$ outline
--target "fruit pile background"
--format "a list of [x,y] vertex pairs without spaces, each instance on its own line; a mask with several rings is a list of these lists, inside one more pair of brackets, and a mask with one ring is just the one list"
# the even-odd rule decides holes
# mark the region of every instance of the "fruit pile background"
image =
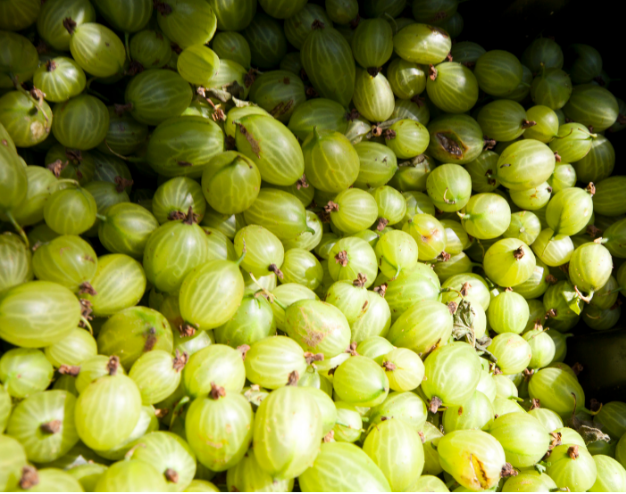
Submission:
[[619,338],[622,299],[626,292],[626,176],[620,166],[626,117],[619,60],[609,55],[613,37],[588,35],[590,25],[616,26],[596,8],[582,19],[576,1],[516,2],[429,0],[0,0],[0,490],[5,491],[542,491],[626,491],[626,403],[610,397],[623,378],[581,367],[586,342],[568,353],[567,339],[579,333],[589,340]]

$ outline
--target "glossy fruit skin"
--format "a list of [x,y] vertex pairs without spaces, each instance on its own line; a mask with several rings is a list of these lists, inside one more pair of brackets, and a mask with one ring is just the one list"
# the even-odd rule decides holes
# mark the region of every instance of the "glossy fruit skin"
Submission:
[[[530,248],[520,240],[511,238],[500,240],[491,246],[486,252],[484,262],[484,269],[489,278],[500,286],[514,286],[522,283],[530,277],[536,265],[535,257]],[[518,259],[514,256],[518,255],[523,254],[522,258]],[[518,250],[519,254],[513,252]]]
[[615,164],[615,151],[610,141],[600,134],[593,141],[589,153],[581,160],[573,164],[575,171],[576,178],[583,183],[591,182],[596,183],[609,177],[613,172]]
[[543,402],[545,407],[550,409],[557,413],[563,418],[568,417],[574,408],[574,394],[576,397],[576,409],[583,407],[584,399],[584,393],[575,376],[562,369],[551,367],[547,367],[535,373],[529,384],[529,393],[532,398],[539,398]]
[[0,336],[5,340],[15,345],[28,348],[33,348],[45,346],[61,341],[65,337],[79,324],[81,309],[79,302],[67,288],[47,281],[31,281],[14,287],[0,295]]
[[43,353],[39,350],[27,348],[15,348],[6,352],[0,359],[0,380],[3,384],[5,390],[10,397],[18,399],[22,399],[43,391],[50,385],[54,371],[52,366]]
[[63,20],[69,17],[79,25],[96,21],[96,12],[94,8],[88,0],[74,0],[70,1],[58,0],[53,0],[47,5],[42,5],[40,13],[37,19],[37,31],[47,44],[56,50],[65,51],[69,49],[71,36],[63,25]]
[[356,181],[359,171],[359,157],[356,151],[347,138],[337,132],[315,130],[304,142],[302,147],[304,158],[304,169],[308,181],[317,189],[331,193],[341,192]]
[[596,193],[593,198],[594,208],[594,212],[601,215],[613,217],[626,213],[626,208],[621,200],[621,196],[625,182],[621,176],[613,176],[603,180],[596,184]]
[[464,164],[475,160],[482,153],[484,144],[482,129],[474,119],[464,114],[441,115],[429,123],[428,128],[430,135],[430,142],[427,153],[439,161],[446,164]]
[[247,0],[240,3],[233,0],[208,0],[217,19],[217,28],[221,31],[239,31],[245,28],[252,20],[257,10],[257,4],[255,0]]
[[389,391],[389,381],[383,369],[373,360],[366,357],[358,356],[349,358],[339,365],[333,376],[333,385],[334,391],[341,401],[347,402],[356,406],[364,406],[369,407],[381,404],[387,396]]
[[96,7],[100,13],[116,30],[126,32],[135,32],[144,28],[149,21],[152,14],[152,6],[149,0],[134,0],[130,2],[120,2],[117,0],[95,0]]
[[511,219],[510,208],[506,200],[496,194],[483,193],[472,196],[460,214],[463,227],[464,227],[468,234],[475,238],[482,239],[487,239],[496,238],[503,234],[510,225]]
[[76,403],[75,418],[78,435],[85,444],[93,449],[106,450],[114,447],[129,437],[138,421],[141,409],[141,396],[134,382],[129,378],[123,375],[102,377],[88,385],[80,395]]
[[300,78],[295,74],[291,72],[282,70],[278,70],[268,72],[258,77],[250,88],[249,98],[282,122],[287,123],[296,108],[306,101],[306,97],[304,84]]
[[[390,490],[389,483],[380,469],[372,459],[359,448],[352,444],[338,442],[322,443],[320,451],[312,466],[299,477],[303,485],[303,490],[308,492],[319,491],[332,491],[336,490],[343,491],[352,489],[376,492],[384,492]],[[332,474],[339,467],[346,476]],[[361,472],[360,476],[355,472]]]
[[118,356],[123,367],[128,371],[133,364],[142,354],[154,350],[163,350],[169,352],[173,352],[173,337],[171,328],[166,318],[155,310],[140,306],[125,309],[117,313],[105,322],[98,335],[98,346],[100,351],[107,355],[114,355]]
[[[275,479],[283,480],[295,477],[304,472],[318,454],[319,448],[319,441],[322,434],[322,422],[321,415],[313,397],[308,393],[306,388],[287,386],[278,389],[270,394],[261,404],[256,414],[253,428],[254,454],[260,466]],[[294,439],[284,443],[283,438],[290,438]],[[277,455],[280,450],[286,454]]]
[[57,368],[64,364],[69,365],[79,365],[83,361],[88,359],[97,355],[97,344],[93,336],[81,328],[75,328],[67,337],[55,344],[46,347],[45,352],[46,358]]
[[355,88],[355,65],[351,47],[342,35],[332,27],[324,27],[314,30],[306,39],[301,50],[301,58],[304,69],[313,85],[322,97],[334,100],[346,107],[352,99]]
[[33,279],[32,260],[31,252],[16,234],[6,232],[0,235],[0,293],[14,286],[16,286]]
[[52,124],[52,132],[55,138],[62,144],[70,149],[88,150],[94,148],[103,141],[106,136],[109,125],[109,114],[107,108],[98,98],[88,95],[80,95],[66,102],[55,105],[53,112],[55,117]]
[[[20,441],[24,448],[30,461],[41,463],[47,463],[55,460],[66,454],[79,439],[74,423],[74,410],[76,402],[76,398],[68,392],[51,390],[46,392],[38,393],[21,402],[15,407],[8,425],[7,433]],[[37,433],[41,426],[54,420],[59,420],[62,424],[62,430],[55,434]]]
[[460,63],[454,62],[445,62],[437,65],[435,80],[430,77],[427,80],[426,88],[430,99],[436,106],[447,113],[464,113],[473,108],[478,99],[478,83],[472,71]]
[[546,106],[554,110],[558,110],[564,107],[570,98],[572,91],[572,83],[568,74],[559,68],[544,69],[540,73],[533,81],[531,87],[531,97],[536,104]]
[[153,170],[162,175],[171,177],[185,175],[195,178],[200,177],[206,167],[213,158],[224,150],[223,134],[220,128],[215,122],[199,117],[187,117],[171,119],[159,125],[152,135],[147,148],[146,159]]
[[561,158],[562,162],[569,163],[573,163],[581,160],[590,152],[594,139],[596,138],[596,134],[591,133],[585,126],[579,123],[567,123],[560,126],[558,135],[550,144],[550,148],[553,152],[558,153]]
[[19,81],[23,82],[29,80],[37,68],[38,64],[38,58],[36,49],[28,39],[23,36],[13,32],[3,31],[0,36],[0,40],[7,49],[3,53],[2,60],[3,68],[0,74],[0,87],[8,89],[15,87],[9,74],[10,72]]
[[429,174],[427,180],[427,193],[432,200],[436,207],[445,212],[452,212],[461,210],[467,204],[470,199],[471,193],[471,178],[469,174],[465,169],[458,165],[450,164],[446,164],[438,167]]
[[492,402],[486,395],[477,390],[472,397],[463,406],[449,407],[444,412],[444,416],[442,417],[444,429],[448,432],[456,430],[465,430],[472,429],[488,431],[493,424],[494,418],[494,411]]
[[603,408],[594,418],[594,423],[597,426],[602,428],[602,431],[610,435],[614,439],[620,438],[626,431],[626,425],[623,420],[623,412],[626,408],[623,402],[615,401],[604,404]]
[[372,226],[378,217],[378,206],[374,198],[371,194],[359,189],[353,188],[340,192],[333,201],[338,207],[338,211],[331,211],[330,218],[333,225],[342,232],[349,235],[359,232]]
[[589,242],[582,245],[575,250],[570,260],[570,278],[573,284],[580,290],[592,293],[605,285],[608,281],[610,277],[612,268],[612,258],[609,251],[603,246],[593,242]]
[[19,31],[33,24],[37,19],[41,6],[42,5],[32,0],[28,2],[5,2],[2,6],[0,13],[2,20],[0,23],[0,29],[8,31]]
[[264,181],[278,185],[290,185],[296,182],[304,173],[305,167],[301,149],[295,137],[284,125],[270,116],[258,115],[249,115],[237,120],[236,143],[240,152],[256,164]]
[[518,190],[527,190],[537,186],[546,181],[552,174],[556,164],[554,154],[549,147],[538,141],[531,139],[524,139],[513,144],[505,149],[498,160],[497,167],[497,178],[500,183],[509,189]]
[[199,44],[194,44],[184,49],[177,59],[177,65],[178,73],[188,82],[195,85],[207,85],[208,81],[218,73],[220,65],[220,60],[216,53],[205,45]]
[[212,8],[207,2],[202,2],[198,0],[166,0],[166,4],[170,6],[172,10],[169,14],[165,15],[160,13],[157,15],[158,25],[168,38],[183,49],[193,45],[200,45],[207,44],[212,39],[217,27],[217,20]]
[[254,455],[253,450],[249,450],[239,462],[228,470],[227,475],[227,484],[229,491],[234,492],[235,489],[241,492],[257,492],[261,491],[270,492],[291,492],[293,488],[294,479],[279,481],[273,481],[270,475],[263,470],[257,461]]
[[[450,472],[457,482],[468,489],[486,490],[496,485],[499,480],[501,470],[506,461],[504,450],[497,440],[483,431],[467,430],[447,433],[439,442],[437,448],[441,465],[445,471]],[[481,475],[474,474],[474,461],[480,466]]]
[[97,255],[90,245],[78,236],[65,235],[56,238],[51,242],[38,248],[33,259],[33,269],[38,279],[57,283],[75,292],[81,290],[81,283],[92,281],[97,269]]
[[388,120],[393,112],[395,106],[394,95],[390,85],[385,76],[380,73],[374,77],[366,71],[359,69],[356,73],[356,81],[353,98],[353,103],[359,114],[368,120],[374,122],[380,122]]
[[142,258],[147,241],[152,232],[158,228],[158,222],[151,213],[141,206],[129,203],[121,203],[111,206],[106,212],[106,220],[101,222],[98,234],[101,241],[109,252],[125,254],[138,259]]
[[626,473],[620,463],[613,458],[602,454],[593,455],[593,459],[596,465],[597,471],[597,479],[593,486],[590,489],[591,492],[605,492],[622,489],[626,483]]
[[324,98],[315,98],[299,104],[294,110],[290,117],[288,127],[297,138],[304,141],[316,126],[320,130],[329,130],[338,132],[344,134],[348,128],[347,111],[341,104],[333,100]]
[[[184,280],[180,290],[180,309],[183,319],[201,329],[211,329],[220,326],[230,319],[235,313],[240,304],[243,297],[244,281],[237,265],[230,261],[216,260],[202,264],[189,273]],[[213,313],[217,310],[218,314]]]
[[546,472],[555,482],[561,488],[566,487],[572,490],[582,491],[590,489],[596,481],[597,475],[597,469],[596,464],[588,451],[584,448],[579,448],[577,457],[573,460],[569,455],[570,444],[564,444],[556,447],[551,455],[552,458],[551,465]]
[[42,101],[36,105],[36,101],[32,96],[24,94],[18,91],[11,91],[0,97],[0,121],[10,135],[16,145],[20,147],[30,147],[38,144],[44,141],[49,135],[53,117],[50,108],[46,102]]
[[343,313],[335,307],[327,303],[314,300],[301,300],[290,305],[285,312],[285,325],[287,334],[297,342],[306,351],[313,353],[323,353],[326,358],[331,358],[343,352],[350,344],[350,327]]
[[197,215],[198,221],[202,221],[206,208],[206,203],[204,199],[200,185],[193,179],[186,177],[177,177],[169,180],[159,186],[154,195],[152,201],[152,212],[157,220],[162,225],[171,220],[170,215],[177,212],[186,214],[191,206],[193,214]]
[[[138,460],[117,461],[104,472],[95,485],[95,490],[100,492],[113,491],[121,492],[132,489],[141,489],[154,492],[167,491],[167,485],[163,477],[154,466],[146,462]],[[139,483],[136,479],[142,479]]]
[[2,434],[0,437],[0,445],[3,451],[2,462],[3,467],[0,471],[0,486],[3,490],[8,491],[16,486],[20,479],[22,474],[22,468],[27,462],[26,454],[22,445],[16,440],[9,436]]
[[146,70],[160,68],[166,65],[170,60],[172,55],[172,51],[169,40],[161,33],[150,29],[144,29],[135,34],[131,39],[130,46],[130,55],[132,60],[139,63]]
[[432,64],[434,65],[442,62],[450,51],[451,41],[447,33],[439,28],[425,24],[412,24],[403,28],[394,36],[393,41],[395,51],[401,58],[407,61],[427,65]]
[[404,491],[411,483],[417,473],[421,473],[424,463],[424,455],[422,442],[416,430],[401,420],[397,419],[392,419],[381,423],[371,429],[364,442],[363,449],[381,470],[390,483],[391,488],[395,491]]
[[492,299],[487,312],[491,328],[499,334],[506,333],[510,333],[521,334],[527,323],[529,316],[529,312],[528,305],[522,296],[515,292],[510,292],[504,291]]
[[242,32],[249,44],[252,57],[252,65],[265,69],[273,68],[279,64],[287,52],[287,42],[282,25],[275,19],[260,11],[258,11],[252,20]]
[[391,310],[392,321],[396,321],[405,311],[418,301],[425,300],[439,301],[441,299],[440,288],[440,282],[436,275],[423,264],[418,263],[414,271],[407,273],[402,273],[394,280],[385,281],[388,285],[385,299],[388,303]]
[[471,397],[480,379],[480,363],[474,354],[470,353],[471,347],[464,343],[452,343],[435,349],[425,360],[425,379],[422,384],[422,389],[427,398],[439,397],[446,405],[461,405]]
[[296,238],[304,232],[312,233],[312,229],[306,224],[306,212],[300,200],[292,194],[279,189],[269,188],[263,188],[254,202],[248,207],[244,213],[244,218],[247,224],[262,226],[277,236],[280,240],[290,240]]
[[132,78],[125,90],[125,102],[132,105],[130,112],[133,118],[139,122],[148,125],[158,125],[168,119],[181,115],[191,102],[193,94],[189,85],[178,73],[167,70],[152,71],[148,70]]
[[272,233],[263,227],[256,225],[250,225],[238,231],[234,241],[235,249],[239,256],[243,255],[244,250],[246,250],[245,256],[241,262],[241,266],[245,272],[251,273],[256,277],[262,277],[270,275],[283,264],[284,258],[284,249],[279,239]]
[[593,128],[593,132],[601,132],[611,127],[617,118],[619,113],[619,109],[617,101],[610,91],[596,84],[583,84],[575,87],[568,102],[564,107],[563,110],[567,117],[588,127]]
[[293,248],[286,251],[283,265],[280,267],[283,274],[283,283],[295,283],[300,284],[310,289],[315,290],[322,282],[324,275],[324,271],[322,266],[315,256],[306,250],[298,248]]
[[72,56],[81,68],[95,77],[106,78],[117,74],[122,71],[126,56],[124,45],[117,35],[110,29],[98,23],[92,22],[77,26],[72,33],[69,46]]
[[[18,208],[11,212],[16,220],[21,226],[29,226],[43,221],[43,210],[46,202],[54,190],[57,179],[48,169],[37,166],[28,166],[25,171],[28,182],[26,196],[20,204]],[[0,218],[5,219],[4,214],[0,212]]]
[[189,445],[203,465],[214,471],[224,471],[237,464],[247,451],[252,435],[253,414],[250,404],[242,395],[227,393],[226,397],[215,400],[210,398],[197,398],[189,408],[185,422]]
[[396,134],[386,139],[386,145],[391,148],[395,155],[400,159],[406,159],[413,158],[423,153],[427,149],[430,138],[429,134],[426,128],[418,122],[408,119],[404,119],[393,124],[389,129]]
[[404,100],[408,100],[422,93],[426,87],[427,83],[426,74],[422,66],[415,63],[406,61],[400,58],[391,61],[387,70],[387,77],[395,96]]
[[143,264],[147,278],[158,290],[168,293],[174,293],[179,289],[186,275],[196,267],[208,260],[208,245],[205,232],[197,225],[179,221],[170,221],[161,226],[150,235],[143,254]]
[[388,61],[392,54],[393,50],[393,33],[390,25],[386,20],[382,19],[371,19],[360,22],[356,29],[351,42],[353,52],[357,63],[365,69],[382,67]]
[[[375,252],[367,242],[357,237],[345,237],[336,243],[329,252],[329,256],[331,259],[329,263],[329,271],[331,276],[335,281],[346,280],[352,281],[358,278],[359,272],[366,277],[365,287],[369,287],[373,285],[378,270]],[[342,252],[346,252],[348,261],[345,267],[337,258]]]
[[476,63],[474,73],[478,81],[480,88],[488,94],[495,96],[505,97],[514,91],[522,80],[523,72],[522,65],[516,57],[508,52],[500,50],[492,50],[481,56]]

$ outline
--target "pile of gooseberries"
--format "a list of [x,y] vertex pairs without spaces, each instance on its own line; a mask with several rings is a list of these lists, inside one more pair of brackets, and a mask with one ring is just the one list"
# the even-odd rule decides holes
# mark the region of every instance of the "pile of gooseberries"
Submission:
[[565,364],[569,333],[581,320],[591,331],[607,331],[617,325],[626,288],[626,176],[613,174],[617,155],[610,140],[626,126],[626,104],[612,94],[599,51],[585,44],[572,45],[570,58],[552,38],[535,38],[520,55],[462,40],[463,20],[455,0],[0,0],[0,491],[306,491],[626,491],[626,402],[597,403],[586,395],[576,376],[585,369]]

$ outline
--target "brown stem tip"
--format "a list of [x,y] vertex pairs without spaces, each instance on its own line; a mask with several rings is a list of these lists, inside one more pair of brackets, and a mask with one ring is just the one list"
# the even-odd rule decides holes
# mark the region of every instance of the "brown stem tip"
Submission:
[[271,272],[275,273],[278,278],[282,280],[284,277],[283,273],[282,272],[278,267],[276,264],[270,264],[269,268],[267,269]]
[[290,373],[288,377],[287,386],[296,386],[298,382],[300,377],[298,372],[294,370]]
[[554,153],[556,162],[559,162],[559,164],[562,160],[560,155],[556,152]]
[[193,212],[193,208],[190,205],[183,221],[184,224],[191,225],[198,222],[198,215]]
[[324,206],[324,211],[327,213],[338,212],[339,210],[339,205],[333,201],[332,200],[328,202],[326,206]]
[[317,19],[312,23],[313,24],[311,26],[312,30],[324,29],[325,26],[323,22]]
[[465,282],[462,286],[462,287],[459,293],[462,297],[466,297],[469,293],[469,289],[470,290],[472,286],[469,282]]
[[22,474],[19,483],[20,488],[25,490],[30,489],[35,486],[39,484],[39,477],[37,471],[34,467],[28,466],[24,466],[22,469]]
[[173,369],[177,372],[181,372],[184,368],[189,359],[189,355],[185,352],[183,352],[181,356],[179,349],[176,349],[176,356],[173,360]]
[[93,296],[97,295],[97,292],[89,282],[85,281],[79,287],[79,295],[88,294]]
[[458,305],[456,302],[452,301],[449,302],[448,302],[447,306],[449,310],[451,315],[455,314],[457,310],[458,306]]
[[585,189],[587,193],[588,193],[592,196],[595,195],[596,191],[596,189],[595,185],[591,182],[590,182]]
[[388,285],[385,283],[384,283],[379,286],[374,288],[373,291],[379,295],[384,298],[385,296]]
[[188,323],[182,323],[178,328],[179,333],[182,338],[194,336],[196,332],[196,328],[190,324]]
[[48,60],[50,61],[46,62],[46,70],[49,72],[53,72],[55,69],[56,71],[57,66],[56,62],[53,60]]
[[368,73],[371,77],[375,77],[382,71],[382,67],[370,67],[366,69]]
[[153,3],[155,10],[160,14],[164,16],[171,14],[172,10],[171,6],[168,4],[162,1],[158,0],[154,0]]
[[363,288],[367,282],[367,277],[363,274],[358,272],[357,279],[353,280],[353,286],[354,286],[358,288]]
[[437,258],[438,261],[442,262],[446,262],[450,260],[451,259],[451,255],[450,254],[445,252],[443,250]]
[[242,355],[242,359],[245,360],[247,353],[250,349],[250,346],[246,344],[244,344],[239,346],[238,345],[237,349],[241,354]]
[[578,362],[577,362],[572,366],[572,370],[576,375],[577,377],[584,369],[584,367]]
[[45,423],[44,423],[40,425],[40,429],[43,433],[50,434],[55,434],[59,432],[61,430],[62,422],[61,420],[52,420],[52,421]]
[[108,375],[113,376],[115,376],[117,372],[120,365],[120,358],[114,355],[109,358],[106,368],[107,368]]
[[169,468],[165,471],[164,475],[169,482],[177,484],[179,480],[179,474],[173,469]]
[[211,388],[210,395],[212,399],[217,400],[222,397],[226,397],[226,393],[225,388],[222,387],[217,385],[213,382],[211,382]]
[[341,264],[342,267],[346,267],[348,264],[348,258],[347,251],[343,250],[345,251],[340,251],[335,257],[335,262]]
[[81,368],[80,366],[73,366],[62,364],[59,368],[58,370],[61,375],[69,375],[73,377],[77,377],[79,375]]
[[522,126],[521,124],[522,129],[528,129],[537,125],[537,122],[535,121],[530,121],[525,119],[525,120],[522,121]]
[[443,403],[441,399],[435,396],[430,400],[428,402],[428,411],[429,411],[434,414],[435,412],[436,414],[439,408]]
[[387,371],[393,371],[397,369],[397,366],[393,363],[388,361],[384,361],[382,364],[382,365],[386,372]]
[[335,431],[331,430],[324,436],[323,441],[325,443],[326,443],[334,441],[334,432]]
[[391,140],[395,139],[397,135],[396,133],[397,132],[392,129],[386,129],[383,133],[383,135],[384,139],[388,141]]
[[304,355],[307,365],[311,365],[315,362],[322,361],[324,360],[324,356],[322,353],[314,354],[310,352],[305,352]]
[[520,260],[524,257],[525,253],[522,246],[519,246],[513,253],[513,255],[516,260]]
[[144,351],[147,352],[152,351],[158,340],[157,336],[156,335],[156,331],[154,327],[150,327],[146,332],[145,334],[146,342],[145,340]]
[[357,351],[357,343],[355,342],[351,342],[346,352],[347,353],[348,353],[352,356],[357,356],[359,355]]
[[67,161],[64,162],[59,159],[47,165],[46,168],[52,172],[56,178],[60,178],[61,174],[62,171],[68,166],[69,162]]
[[81,305],[81,316],[87,320],[90,321],[94,318],[91,315],[93,311],[91,302],[82,298],[78,300]]
[[549,448],[550,451],[556,447],[562,444],[562,434],[559,432],[550,432],[551,440]]
[[437,79],[438,73],[437,69],[431,64],[429,67],[429,79],[433,81],[434,81]]
[[131,187],[134,183],[132,179],[127,179],[123,177],[119,176],[115,176],[114,182],[116,185],[116,190],[118,193],[122,193],[126,188]]
[[518,474],[518,473],[513,467],[510,463],[506,462],[501,471],[501,476],[502,478],[506,478],[519,475]]
[[389,222],[387,219],[383,218],[379,218],[377,223],[376,228],[377,231],[381,231],[385,229]]
[[297,190],[301,190],[303,188],[309,188],[309,184],[306,179],[306,175],[304,173],[301,178],[297,180],[296,184],[296,188]]
[[484,137],[484,143],[483,150],[491,150],[495,147],[497,143],[494,139],[490,139],[489,137],[485,136]]
[[546,277],[546,282],[551,285],[557,284],[558,280],[554,275],[550,274]]
[[63,25],[68,32],[69,32],[71,36],[74,32],[77,25],[75,21],[68,17],[63,20]]
[[573,445],[568,448],[567,453],[569,457],[573,460],[575,460],[580,456],[579,453],[579,446],[577,445]]

